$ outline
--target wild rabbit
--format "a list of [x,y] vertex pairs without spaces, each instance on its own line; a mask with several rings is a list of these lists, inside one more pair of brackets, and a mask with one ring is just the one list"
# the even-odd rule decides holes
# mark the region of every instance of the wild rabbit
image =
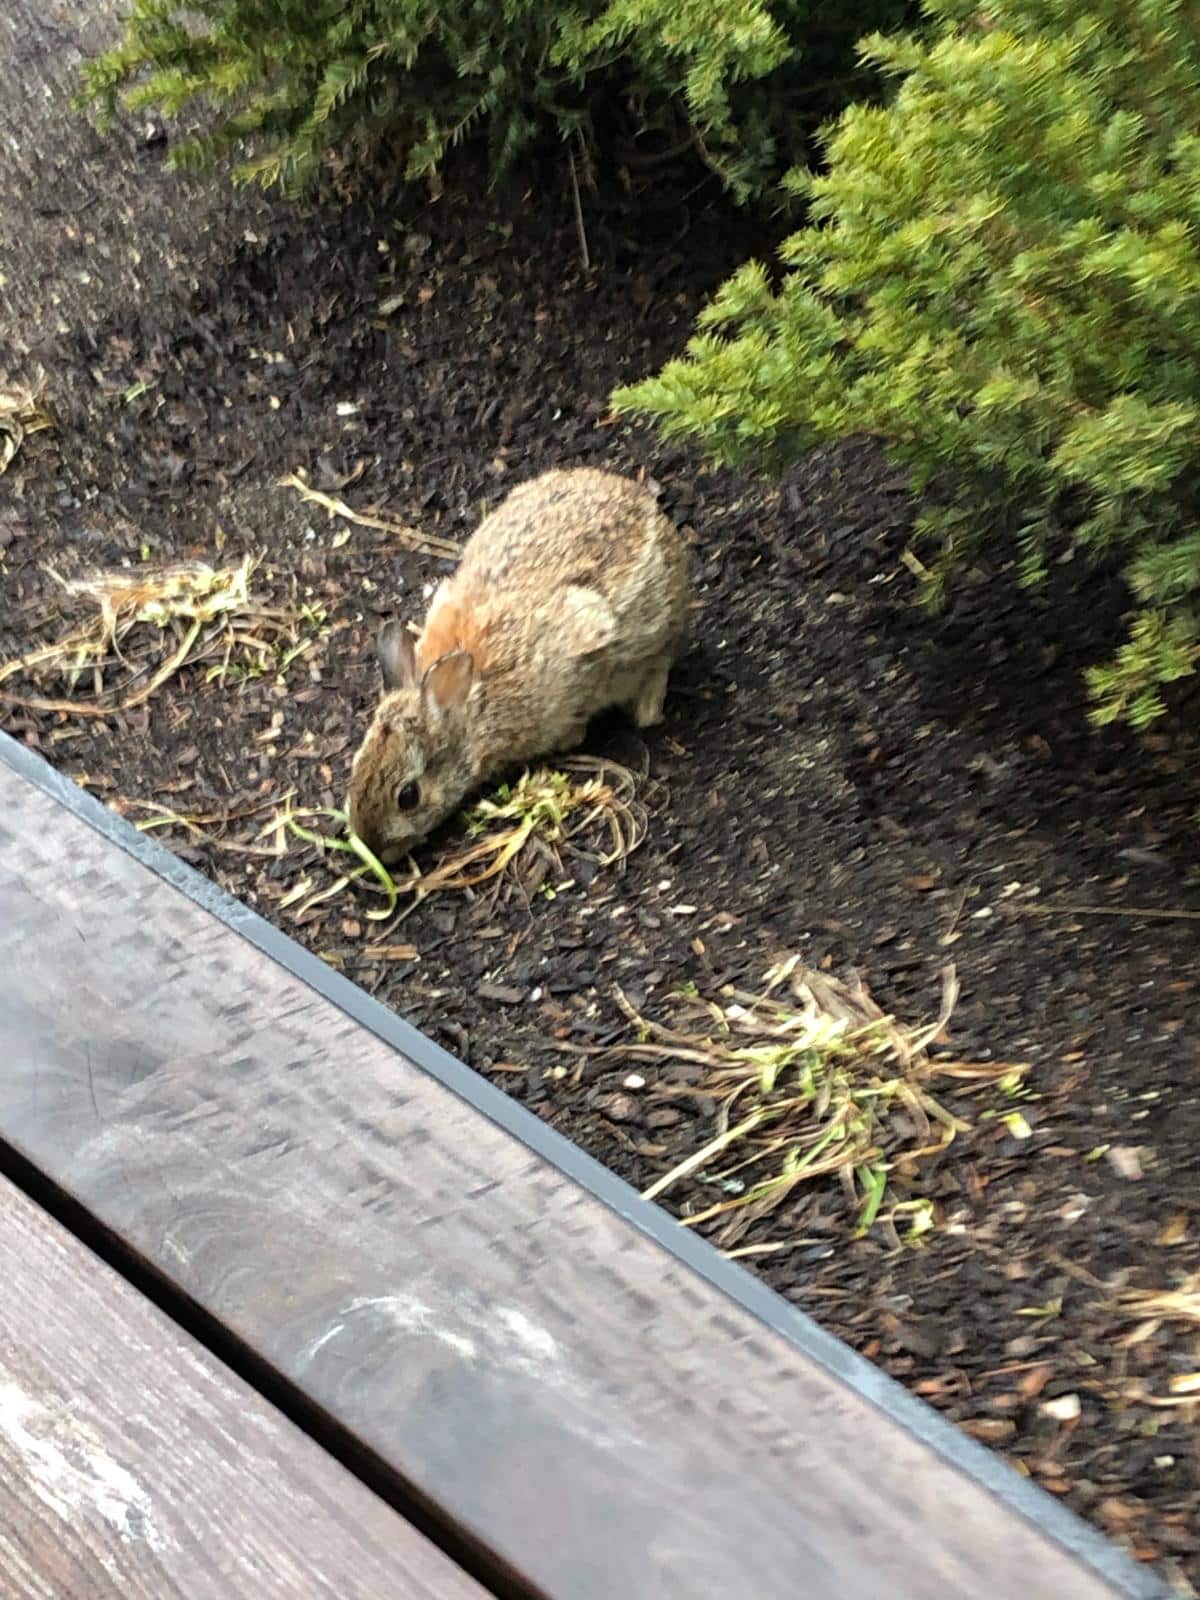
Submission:
[[592,716],[611,705],[626,708],[640,728],[661,719],[669,671],[683,633],[689,600],[686,550],[679,534],[644,486],[606,471],[580,468],[551,471],[514,489],[469,539],[455,573],[438,587],[416,641],[399,620],[385,624],[376,646],[385,691],[353,763],[348,806],[351,829],[386,862],[395,861],[431,832],[478,784],[521,762],[578,745]]

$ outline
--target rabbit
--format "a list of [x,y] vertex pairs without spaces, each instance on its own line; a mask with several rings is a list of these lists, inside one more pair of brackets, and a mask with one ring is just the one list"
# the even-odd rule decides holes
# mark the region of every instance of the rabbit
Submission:
[[614,705],[626,709],[641,729],[661,721],[670,669],[681,642],[689,607],[688,561],[683,539],[643,485],[608,471],[584,467],[549,471],[514,488],[467,541],[457,570],[435,592],[418,639],[397,619],[384,625],[376,647],[385,690],[353,763],[347,809],[351,830],[386,863],[398,861],[453,812],[478,785],[525,760],[578,746],[593,715]]

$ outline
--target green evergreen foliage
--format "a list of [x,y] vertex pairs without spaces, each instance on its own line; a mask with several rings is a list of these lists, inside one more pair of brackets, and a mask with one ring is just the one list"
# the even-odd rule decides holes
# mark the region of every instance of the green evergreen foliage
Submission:
[[[475,132],[486,133],[493,170],[502,172],[537,133],[551,126],[590,145],[598,108],[618,98],[638,123],[690,139],[740,199],[762,188],[798,157],[797,132],[866,83],[854,55],[854,41],[872,26],[899,26],[913,9],[910,0],[861,0],[851,21],[838,0],[185,0],[134,0],[121,43],[86,67],[81,101],[113,112],[119,104],[177,116],[195,104],[214,112],[207,131],[178,145],[172,156],[179,165],[206,166],[232,152],[253,151],[235,167],[237,178],[299,190],[313,178],[330,149],[361,160],[385,142],[401,146],[406,177],[432,176],[449,148]],[[812,45],[812,70],[798,63]]]
[[1200,10],[1177,0],[924,0],[929,27],[923,38],[873,36],[862,45],[866,59],[897,81],[888,105],[851,107],[827,135],[828,168],[789,179],[810,204],[808,225],[785,242],[780,276],[751,261],[718,292],[685,356],[616,398],[619,407],[655,417],[667,433],[697,437],[718,460],[780,465],[817,439],[872,432],[931,498],[920,531],[939,545],[931,591],[984,545],[1017,551],[1030,583],[1066,548],[1123,561],[1139,609],[1114,659],[1090,673],[1096,719],[1145,725],[1164,710],[1160,687],[1193,671],[1200,652],[1200,523],[1197,518],[1200,423]]

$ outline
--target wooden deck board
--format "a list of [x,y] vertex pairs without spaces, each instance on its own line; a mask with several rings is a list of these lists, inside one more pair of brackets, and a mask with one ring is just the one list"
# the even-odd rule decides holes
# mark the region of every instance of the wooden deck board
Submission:
[[[820,1362],[651,1238],[650,1211],[614,1182],[615,1210],[234,930],[262,930],[182,867],[117,827],[121,843],[162,867],[163,876],[29,781],[28,758],[10,749],[0,769],[0,1135],[507,1565],[556,1600],[690,1600],[738,1597],[926,1600],[976,1593],[983,1573],[991,1600],[1085,1600],[1166,1592],[1042,1496],[937,1431],[899,1421],[888,1385],[821,1334],[806,1335]],[[324,974],[313,979],[350,1006],[355,990]]]
[[8,1600],[312,1600],[485,1600],[485,1592],[388,1507],[9,1183],[0,1178],[0,1590]]

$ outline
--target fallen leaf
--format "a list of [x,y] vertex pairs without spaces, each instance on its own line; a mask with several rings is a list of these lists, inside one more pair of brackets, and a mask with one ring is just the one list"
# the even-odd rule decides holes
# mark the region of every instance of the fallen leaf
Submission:
[[1162,1247],[1169,1247],[1177,1245],[1185,1241],[1189,1232],[1190,1219],[1187,1213],[1178,1213],[1169,1219],[1155,1239],[1155,1244]]
[[1131,1181],[1141,1180],[1143,1173],[1139,1151],[1136,1147],[1112,1146],[1105,1151],[1106,1158],[1119,1177]]
[[1062,1314],[1062,1297],[1054,1297],[1041,1306],[1029,1306],[1018,1308],[1014,1315],[1022,1317],[1045,1319],[1053,1319]]
[[1017,1427],[1012,1420],[996,1418],[976,1418],[967,1420],[962,1424],[963,1430],[979,1441],[990,1444],[1002,1443],[1015,1435]]
[[1117,1531],[1127,1528],[1139,1518],[1139,1508],[1130,1502],[1111,1497],[1101,1502],[1098,1508],[1099,1518],[1112,1530]]
[[926,1398],[941,1395],[954,1390],[957,1386],[953,1378],[945,1375],[921,1380],[913,1386],[914,1392]]
[[929,873],[914,873],[904,877],[903,882],[909,888],[919,892],[926,892],[932,890],[938,886],[939,880],[936,875]]
[[1038,1366],[1022,1376],[1018,1384],[1018,1390],[1023,1399],[1028,1400],[1035,1398],[1040,1394],[1053,1374],[1054,1369],[1051,1364],[1046,1363]]

